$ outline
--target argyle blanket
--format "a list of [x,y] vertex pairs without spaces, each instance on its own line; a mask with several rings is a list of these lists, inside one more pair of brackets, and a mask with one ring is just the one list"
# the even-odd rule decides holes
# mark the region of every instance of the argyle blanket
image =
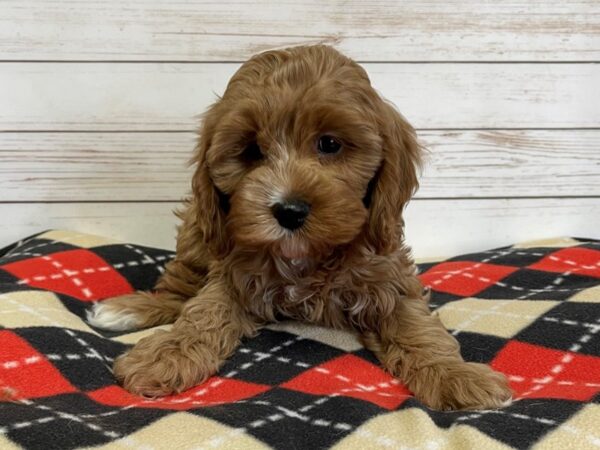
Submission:
[[114,358],[152,329],[119,335],[92,328],[85,322],[85,312],[93,302],[138,289],[151,289],[173,252],[64,231],[52,231],[25,239],[0,252],[0,449],[40,449],[101,448],[144,449],[233,448],[237,449],[404,448],[418,449],[451,448],[592,448],[600,445],[600,241],[572,238],[512,246],[420,265],[422,281],[433,289],[431,306],[461,343],[465,359],[489,363],[509,377],[517,400],[507,409],[472,412],[435,412],[420,404],[399,382],[385,373],[352,334],[292,323],[275,324],[243,344],[216,376],[184,393],[152,401],[129,394],[116,384],[110,371]]

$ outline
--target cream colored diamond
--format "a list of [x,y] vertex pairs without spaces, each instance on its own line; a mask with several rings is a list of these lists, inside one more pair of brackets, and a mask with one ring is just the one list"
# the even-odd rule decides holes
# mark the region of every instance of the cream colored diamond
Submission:
[[409,448],[428,449],[443,449],[448,448],[463,449],[467,448],[493,450],[505,450],[511,448],[480,432],[476,429],[466,424],[458,424],[448,429],[439,428],[423,410],[416,408],[405,409],[376,417],[364,424],[334,446],[333,449],[344,450],[364,450]]
[[36,239],[41,238],[68,244],[84,248],[88,248],[105,245],[120,243],[120,241],[110,238],[89,234],[85,234],[67,230],[52,230],[36,237]]
[[141,339],[152,334],[157,330],[164,330],[169,331],[172,327],[172,323],[167,325],[163,325],[137,331],[135,331],[112,338],[112,340],[120,342],[126,344],[134,344]]
[[[210,419],[197,416],[184,412],[177,412],[150,424],[138,431],[99,447],[93,447],[94,449],[113,450],[126,450],[146,448],[172,450],[184,450],[202,448],[217,448],[250,450],[269,449],[266,445],[240,429],[232,428]],[[114,430],[107,430],[108,426],[104,431],[109,433]]]
[[355,334],[348,331],[336,330],[315,325],[305,324],[294,321],[285,321],[267,326],[267,328],[277,331],[283,331],[302,336],[309,339],[321,342],[345,351],[350,352],[363,348]]
[[592,449],[597,450],[600,446],[600,429],[598,425],[600,422],[600,405],[593,404],[589,404],[567,421],[551,432],[533,447],[535,449],[575,449],[579,450]]
[[57,297],[54,293],[45,291],[16,291],[4,294],[0,294],[0,325],[9,328],[41,326],[50,326],[74,329],[96,334],[81,318],[68,310]]
[[471,298],[461,300],[447,303],[437,310],[441,320],[446,327],[452,330],[466,331],[497,336],[506,338],[510,338],[529,325],[560,302],[555,301],[533,300],[494,300]]
[[598,303],[600,303],[600,285],[580,291],[568,299],[568,301],[575,302]]
[[[0,449],[5,450],[20,450],[22,447],[16,445],[6,437],[2,434],[0,434]],[[3,427],[1,426],[0,426],[1,429]]]
[[568,237],[556,237],[552,238],[544,239],[528,241],[514,245],[513,248],[533,248],[537,247],[556,248],[560,248],[576,246],[582,244],[580,242]]

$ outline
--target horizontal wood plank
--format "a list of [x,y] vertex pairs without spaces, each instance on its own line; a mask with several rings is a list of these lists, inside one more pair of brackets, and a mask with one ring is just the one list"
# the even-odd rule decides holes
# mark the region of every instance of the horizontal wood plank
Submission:
[[[109,201],[115,199],[126,201],[177,201],[189,190],[191,171],[187,166],[196,137],[194,133],[100,133],[0,133],[0,201]],[[428,148],[428,160],[416,198],[571,196],[600,196],[600,130],[537,130],[457,131],[424,131],[420,133],[421,142]]]
[[437,2],[378,0],[336,0],[332,1],[302,0],[273,1],[263,0],[187,1],[167,2],[159,0],[99,1],[75,0],[70,1],[16,0],[0,2],[0,58],[14,60],[109,60],[240,61],[255,53],[269,48],[318,43],[332,44],[356,58],[368,61],[458,61],[471,60],[592,61],[600,59],[600,3],[595,0],[572,0],[557,2],[550,0],[517,0],[498,2],[476,2],[460,0]]
[[[472,252],[528,240],[570,235],[594,238],[600,238],[600,231],[597,225],[600,221],[600,198],[590,199],[435,200],[415,200],[410,203],[406,212],[407,238],[417,257],[448,256],[466,252]],[[176,220],[171,211],[179,204],[173,203],[44,203],[12,204],[0,203],[0,214],[3,219],[0,225],[0,248],[23,237],[52,228],[69,229],[157,247],[174,248],[174,241]]]
[[187,164],[195,144],[195,133],[96,133],[0,133],[0,201],[108,201],[116,199],[125,201],[164,200],[177,201],[189,190],[191,174]]
[[600,130],[473,130],[469,131],[424,131],[419,134],[423,143],[428,149],[428,160],[417,197],[430,198],[463,197],[503,197],[600,196]]
[[[16,63],[2,63],[0,69],[0,130],[195,130],[198,121],[197,116],[222,93],[229,78],[240,65],[236,64],[200,64]],[[600,65],[590,64],[365,64],[375,87],[386,97],[395,103],[415,127],[423,129],[454,128],[539,128],[600,127]]]

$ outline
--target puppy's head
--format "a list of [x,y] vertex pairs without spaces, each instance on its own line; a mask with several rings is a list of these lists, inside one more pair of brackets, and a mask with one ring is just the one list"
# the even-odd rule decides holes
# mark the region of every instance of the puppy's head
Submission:
[[250,249],[267,249],[275,255],[291,258],[318,257],[341,245],[359,241],[381,255],[391,251],[398,245],[402,230],[401,210],[417,187],[416,169],[420,162],[420,149],[413,129],[392,106],[384,101],[371,86],[368,76],[362,68],[330,47],[315,46],[268,52],[255,56],[243,65],[231,79],[223,96],[205,114],[195,158],[197,166],[192,188],[199,205],[198,224],[202,227],[206,241],[216,254],[224,254],[234,246]]

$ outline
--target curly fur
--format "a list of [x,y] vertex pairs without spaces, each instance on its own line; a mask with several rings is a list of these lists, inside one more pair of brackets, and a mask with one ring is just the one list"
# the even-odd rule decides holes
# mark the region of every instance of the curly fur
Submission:
[[[223,96],[205,113],[195,154],[192,193],[181,210],[176,254],[152,293],[139,293],[102,302],[91,315],[92,323],[101,326],[108,313],[126,315],[137,328],[175,322],[171,331],[160,331],[143,339],[115,362],[115,375],[129,391],[146,396],[159,396],[186,390],[213,375],[238,346],[242,337],[251,336],[264,324],[284,317],[356,331],[389,372],[403,380],[420,400],[435,409],[493,408],[503,405],[512,397],[505,378],[484,365],[463,362],[457,342],[430,312],[409,251],[403,240],[402,211],[417,187],[417,175],[422,153],[412,126],[373,90],[366,72],[356,63],[327,46],[312,46],[262,53],[248,60],[231,79]],[[304,226],[293,232],[280,228],[270,209],[274,202],[289,196],[303,198],[312,206]],[[344,146],[338,155],[319,155],[315,144],[322,134],[334,135]],[[262,160],[248,161],[242,156],[245,146],[255,140],[264,155]]]

